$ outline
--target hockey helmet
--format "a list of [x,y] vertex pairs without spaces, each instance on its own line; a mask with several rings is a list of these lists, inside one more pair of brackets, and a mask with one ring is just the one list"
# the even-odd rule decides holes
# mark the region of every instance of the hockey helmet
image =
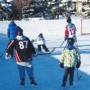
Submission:
[[42,37],[44,35],[41,33],[37,36]]
[[71,22],[71,18],[69,16],[67,19],[67,23]]
[[21,36],[22,34],[23,36],[23,30],[21,29],[19,29],[17,35]]

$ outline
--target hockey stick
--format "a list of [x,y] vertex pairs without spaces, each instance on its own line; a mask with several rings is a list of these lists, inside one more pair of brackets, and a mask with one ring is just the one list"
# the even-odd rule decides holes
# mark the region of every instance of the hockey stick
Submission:
[[78,67],[77,70],[77,80],[79,81],[82,76],[80,75],[79,74]]
[[1,55],[0,54],[0,58],[3,56],[7,49],[8,45],[8,43],[5,49]]
[[[56,51],[54,50],[58,47],[54,47],[50,53],[52,53],[54,51]],[[59,47],[60,48],[63,44],[65,41],[66,40],[64,40]]]

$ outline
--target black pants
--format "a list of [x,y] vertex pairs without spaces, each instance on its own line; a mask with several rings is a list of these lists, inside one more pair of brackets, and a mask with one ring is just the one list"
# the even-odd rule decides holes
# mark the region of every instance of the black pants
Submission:
[[49,51],[45,44],[42,44],[42,45],[38,45],[38,51],[41,51],[41,46],[42,46],[45,51],[48,52],[49,52]]
[[69,68],[65,68],[64,70],[63,83],[66,84],[68,76],[69,74],[69,81],[70,85],[73,84],[74,72],[75,68],[73,67],[67,67]]

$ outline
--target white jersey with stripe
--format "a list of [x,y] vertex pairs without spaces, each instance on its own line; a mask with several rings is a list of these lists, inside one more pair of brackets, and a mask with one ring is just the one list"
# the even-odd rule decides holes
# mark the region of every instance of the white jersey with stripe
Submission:
[[69,32],[68,36],[69,38],[73,38],[75,41],[76,42],[77,42],[76,33],[76,28],[74,24],[70,24],[69,26],[68,24],[68,34]]

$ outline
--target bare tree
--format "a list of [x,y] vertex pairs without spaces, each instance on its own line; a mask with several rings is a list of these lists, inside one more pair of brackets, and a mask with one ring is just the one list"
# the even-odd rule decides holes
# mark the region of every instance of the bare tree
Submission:
[[14,17],[18,17],[20,20],[22,17],[22,8],[25,6],[29,6],[31,1],[33,0],[13,0],[13,7],[14,15],[17,15]]

